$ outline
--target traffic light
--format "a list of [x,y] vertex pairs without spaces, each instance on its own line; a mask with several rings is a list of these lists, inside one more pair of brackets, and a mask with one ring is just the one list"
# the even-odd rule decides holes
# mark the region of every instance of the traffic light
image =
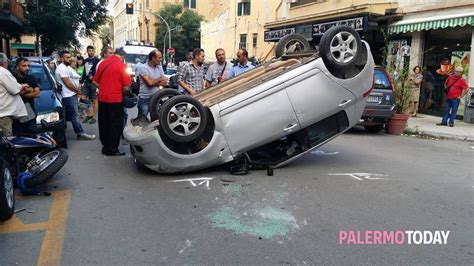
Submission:
[[131,14],[132,16],[134,12],[133,7],[133,3],[127,3],[126,6],[126,14]]

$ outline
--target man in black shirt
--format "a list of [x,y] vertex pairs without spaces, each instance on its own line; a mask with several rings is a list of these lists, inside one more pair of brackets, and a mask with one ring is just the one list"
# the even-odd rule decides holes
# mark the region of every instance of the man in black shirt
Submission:
[[37,80],[34,76],[28,74],[29,72],[29,66],[30,62],[25,58],[21,57],[16,60],[16,67],[14,75],[17,81],[21,85],[22,89],[20,94],[28,113],[28,117],[24,120],[13,120],[13,135],[26,135],[35,134],[37,130],[36,123],[36,114],[34,98],[40,97],[40,89]]
[[89,57],[84,60],[84,64],[85,68],[83,74],[82,80],[83,84],[82,93],[92,102],[93,106],[93,113],[88,113],[86,117],[83,122],[92,124],[96,122],[96,116],[98,108],[97,93],[97,87],[92,83],[92,79],[95,74],[97,65],[100,60],[95,54],[95,50],[93,46],[87,46],[86,50]]

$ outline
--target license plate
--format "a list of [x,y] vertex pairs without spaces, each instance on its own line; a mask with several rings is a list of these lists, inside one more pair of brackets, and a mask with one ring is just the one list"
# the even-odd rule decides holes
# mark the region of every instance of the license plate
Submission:
[[382,97],[381,96],[377,96],[369,95],[367,101],[367,102],[374,103],[380,103],[382,99]]

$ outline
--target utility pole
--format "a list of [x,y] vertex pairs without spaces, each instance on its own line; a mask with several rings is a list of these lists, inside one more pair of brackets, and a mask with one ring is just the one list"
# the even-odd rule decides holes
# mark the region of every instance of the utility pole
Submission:
[[[38,49],[38,56],[41,57],[42,57],[42,49],[40,40],[37,28],[36,30],[36,41]],[[37,14],[39,17],[39,0],[36,0]]]

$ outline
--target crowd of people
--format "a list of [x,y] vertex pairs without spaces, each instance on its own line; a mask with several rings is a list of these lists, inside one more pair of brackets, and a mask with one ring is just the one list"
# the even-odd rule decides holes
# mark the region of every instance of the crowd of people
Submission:
[[[128,115],[123,103],[124,97],[130,94],[130,87],[133,78],[127,73],[124,58],[126,54],[122,48],[114,50],[110,47],[104,47],[101,52],[101,58],[97,57],[93,46],[88,46],[86,50],[87,54],[86,58],[66,50],[59,53],[59,61],[47,60],[46,64],[52,76],[61,87],[62,103],[67,121],[70,121],[78,140],[95,140],[96,136],[84,131],[82,123],[94,124],[98,122],[99,136],[102,146],[102,154],[109,156],[121,156],[125,154],[119,150],[120,140]],[[36,113],[34,99],[40,96],[40,87],[35,77],[28,74],[29,68],[29,63],[28,59],[21,57],[16,60],[13,75],[8,68],[8,57],[0,52],[0,128],[6,136],[27,134],[34,135],[37,130]],[[223,81],[237,76],[255,67],[248,59],[248,52],[244,49],[238,49],[237,54],[237,63],[233,65],[226,61],[225,51],[221,48],[215,51],[216,62],[205,71],[204,65],[205,53],[204,49],[196,48],[188,60],[177,73],[177,81],[179,85],[179,91],[183,94],[193,95],[218,84]],[[148,117],[150,98],[169,82],[164,73],[162,63],[163,56],[159,50],[155,49],[149,53],[145,63],[136,63],[134,71],[139,85],[137,107],[139,116]],[[83,111],[79,106],[86,106]]]

